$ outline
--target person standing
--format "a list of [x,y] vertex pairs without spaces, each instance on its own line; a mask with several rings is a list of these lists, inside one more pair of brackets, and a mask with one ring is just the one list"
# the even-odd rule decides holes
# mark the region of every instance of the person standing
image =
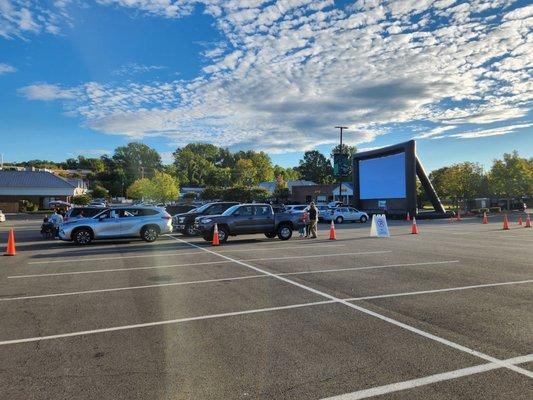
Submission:
[[313,202],[310,203],[309,212],[309,227],[311,238],[317,238],[317,230],[318,214],[318,210]]
[[63,223],[63,216],[56,210],[54,210],[54,212],[51,216],[49,221],[54,224],[54,235],[56,238],[58,237],[59,229],[60,224]]

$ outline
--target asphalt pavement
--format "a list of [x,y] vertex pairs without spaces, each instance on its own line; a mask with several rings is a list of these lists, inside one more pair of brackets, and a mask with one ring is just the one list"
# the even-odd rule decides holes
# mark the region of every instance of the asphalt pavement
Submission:
[[233,237],[223,246],[213,247],[201,239],[169,234],[150,244],[135,239],[96,242],[85,247],[39,238],[39,220],[19,220],[0,225],[0,244],[5,245],[9,226],[15,226],[17,256],[0,258],[0,399],[329,399],[531,399],[533,391],[533,269],[533,230],[518,225],[513,215],[509,232],[501,230],[501,219],[493,216],[487,226],[476,217],[458,221],[418,221],[420,234],[412,236],[409,222],[389,221],[391,238],[369,238],[370,223],[337,225],[337,241],[327,240],[329,225],[319,224],[319,239],[294,238],[285,242],[256,235]]

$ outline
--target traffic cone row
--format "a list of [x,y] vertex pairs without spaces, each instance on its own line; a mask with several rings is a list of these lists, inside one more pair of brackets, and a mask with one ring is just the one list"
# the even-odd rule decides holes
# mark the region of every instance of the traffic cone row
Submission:
[[12,256],[16,255],[15,242],[14,231],[12,227],[9,232],[8,239],[8,241],[5,255],[8,256]]
[[336,233],[334,223],[334,221],[332,220],[330,225],[329,240],[336,240]]
[[486,212],[484,212],[482,224],[488,224],[488,217]]
[[504,214],[503,227],[502,229],[505,230],[509,230],[510,228],[509,229],[509,224],[507,214]]
[[215,222],[213,233],[212,246],[218,246],[220,245],[218,231],[218,227],[216,223]]

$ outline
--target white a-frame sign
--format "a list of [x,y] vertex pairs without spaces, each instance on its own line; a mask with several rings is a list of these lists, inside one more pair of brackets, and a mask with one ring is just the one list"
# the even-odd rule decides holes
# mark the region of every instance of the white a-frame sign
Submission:
[[374,214],[372,218],[370,237],[390,237],[389,231],[385,214]]

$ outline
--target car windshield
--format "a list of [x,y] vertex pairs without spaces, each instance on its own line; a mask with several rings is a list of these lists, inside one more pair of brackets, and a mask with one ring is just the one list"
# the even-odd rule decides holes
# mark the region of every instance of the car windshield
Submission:
[[202,206],[189,211],[188,213],[201,213],[207,209],[207,208],[211,206],[211,203],[209,203],[202,205]]

